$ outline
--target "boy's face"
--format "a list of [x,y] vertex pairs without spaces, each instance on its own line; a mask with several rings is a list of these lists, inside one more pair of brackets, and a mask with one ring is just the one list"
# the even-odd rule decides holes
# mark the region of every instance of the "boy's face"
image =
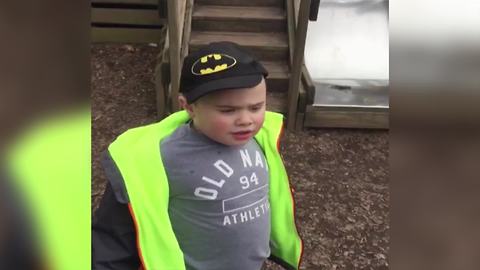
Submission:
[[261,83],[254,87],[242,89],[232,89],[215,92],[201,98],[192,104],[186,104],[185,100],[180,101],[193,120],[194,127],[199,131],[211,139],[222,144],[232,146],[245,144],[256,134],[263,125],[266,105],[266,86],[263,78]]

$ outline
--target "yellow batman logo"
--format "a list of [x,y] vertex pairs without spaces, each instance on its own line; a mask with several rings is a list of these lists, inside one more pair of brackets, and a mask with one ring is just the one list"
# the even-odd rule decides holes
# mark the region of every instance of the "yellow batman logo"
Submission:
[[222,54],[210,54],[202,57],[196,61],[192,66],[192,73],[196,75],[206,75],[222,71],[232,67],[236,64],[236,59],[228,55]]

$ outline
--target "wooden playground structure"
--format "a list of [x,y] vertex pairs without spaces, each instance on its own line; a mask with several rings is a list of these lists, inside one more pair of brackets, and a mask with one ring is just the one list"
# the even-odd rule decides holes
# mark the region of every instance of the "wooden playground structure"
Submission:
[[177,102],[182,61],[189,51],[194,51],[211,42],[226,40],[235,42],[250,51],[262,62],[269,72],[267,80],[267,109],[283,113],[286,117],[288,130],[300,130],[306,127],[389,128],[388,107],[362,106],[315,106],[314,99],[316,87],[304,60],[306,39],[309,22],[317,20],[320,0],[135,0],[91,0],[92,42],[135,43],[156,43],[159,49],[155,73],[155,88],[157,99],[157,111],[159,119],[180,108]]

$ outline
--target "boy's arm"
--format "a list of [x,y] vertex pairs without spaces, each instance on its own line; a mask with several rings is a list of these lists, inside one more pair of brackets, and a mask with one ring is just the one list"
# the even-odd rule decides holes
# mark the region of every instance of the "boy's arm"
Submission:
[[108,183],[106,190],[99,207],[96,212],[92,227],[92,270],[134,270],[139,269],[140,265],[136,244],[136,236],[135,229],[127,204],[119,202],[115,196],[110,183]]

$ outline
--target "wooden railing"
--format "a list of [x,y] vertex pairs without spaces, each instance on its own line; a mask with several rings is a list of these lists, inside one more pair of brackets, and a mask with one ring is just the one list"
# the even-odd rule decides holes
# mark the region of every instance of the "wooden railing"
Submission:
[[183,31],[185,14],[186,0],[181,1],[177,0],[168,0],[167,8],[168,24],[169,51],[170,73],[170,93],[171,107],[172,111],[177,111],[179,107],[177,98],[180,84],[181,66],[182,61],[181,56],[181,48],[183,36]]
[[188,53],[188,44],[191,28],[191,19],[193,7],[193,0],[167,0],[167,8],[168,36],[169,40],[168,44],[169,50],[170,74],[170,91],[169,100],[171,101],[170,108],[172,112],[179,110],[178,97],[180,85],[180,79],[183,60]]
[[[288,130],[299,129],[303,126],[303,116],[307,101],[312,96],[313,86],[310,77],[304,63],[304,52],[309,18],[315,20],[318,12],[319,0],[286,0],[286,4],[288,15],[288,26],[290,57],[290,64],[291,70],[290,83],[288,93],[287,126]],[[300,106],[301,112],[297,113]]]

